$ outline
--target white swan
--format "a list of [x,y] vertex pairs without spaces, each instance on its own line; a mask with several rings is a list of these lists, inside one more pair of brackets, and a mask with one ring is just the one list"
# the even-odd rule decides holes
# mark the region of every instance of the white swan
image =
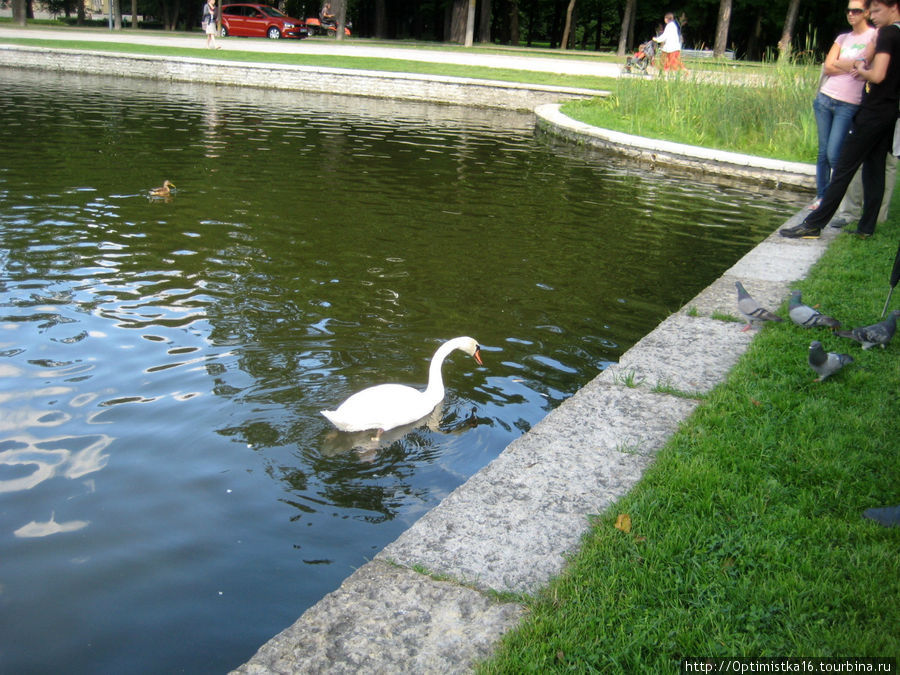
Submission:
[[351,396],[334,411],[324,410],[320,412],[340,431],[351,432],[377,429],[377,437],[384,431],[416,421],[426,416],[443,400],[445,392],[441,372],[443,361],[453,351],[458,349],[472,356],[479,365],[483,365],[477,341],[470,337],[457,337],[442,344],[436,351],[431,360],[427,387],[424,392],[401,384],[383,384],[367,388]]

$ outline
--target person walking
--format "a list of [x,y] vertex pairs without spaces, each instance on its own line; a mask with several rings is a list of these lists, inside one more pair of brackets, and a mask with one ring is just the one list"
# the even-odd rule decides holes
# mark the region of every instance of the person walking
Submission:
[[216,43],[217,23],[216,18],[216,0],[208,0],[203,8],[201,21],[201,25],[206,35],[207,48],[221,49]]
[[824,61],[822,82],[813,103],[814,112],[818,134],[818,152],[816,166],[816,182],[817,192],[815,201],[810,205],[811,210],[818,208],[831,177],[832,169],[837,161],[845,138],[862,99],[864,82],[854,77],[852,73],[856,60],[864,55],[869,44],[875,37],[876,31],[868,24],[868,13],[862,0],[849,0],[847,10],[847,20],[853,31],[838,35]]
[[894,128],[900,103],[900,27],[894,24],[900,20],[899,0],[868,0],[866,5],[871,20],[878,29],[871,64],[857,61],[852,74],[866,83],[863,99],[846,138],[819,208],[811,212],[799,225],[779,230],[780,236],[792,238],[818,238],[822,229],[834,215],[857,169],[862,166],[864,201],[863,210],[855,233],[865,239],[873,235],[884,190],[885,176],[885,158],[892,145]]
[[665,27],[661,35],[652,39],[660,44],[660,50],[666,57],[663,66],[663,70],[667,72],[671,70],[682,70],[688,72],[681,60],[682,41],[680,28],[672,12],[667,12],[664,17]]

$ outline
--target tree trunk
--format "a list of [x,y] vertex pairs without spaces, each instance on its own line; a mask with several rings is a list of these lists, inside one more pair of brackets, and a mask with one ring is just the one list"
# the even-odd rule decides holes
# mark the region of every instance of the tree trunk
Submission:
[[719,10],[713,53],[714,57],[722,57],[727,49],[727,42],[732,9],[732,0],[721,0]]
[[346,15],[346,4],[345,0],[336,0],[336,6],[335,10],[336,16],[336,24],[335,37],[337,41],[341,41],[345,38]]
[[757,13],[757,16],[754,24],[754,28],[748,40],[746,47],[746,58],[753,60],[759,60],[759,46],[762,34],[763,8],[760,8]]
[[778,44],[779,53],[778,57],[779,61],[790,57],[791,49],[791,42],[799,10],[799,4],[800,0],[790,0],[784,26],[783,32],[780,40]]
[[628,44],[629,34],[633,17],[635,13],[636,5],[636,0],[626,0],[621,29],[619,42],[617,51],[617,55],[621,57],[625,55]]
[[12,16],[13,24],[21,26],[26,26],[26,0],[12,0]]
[[131,28],[135,30],[138,28],[137,15],[137,0],[131,0]]
[[388,38],[387,19],[386,4],[385,0],[376,0],[375,5],[375,14],[374,37],[382,39]]
[[85,17],[84,4],[83,0],[76,3],[77,7],[77,14],[76,25],[80,26],[84,25]]
[[478,40],[481,43],[491,43],[491,38],[492,0],[481,0],[479,21]]
[[122,29],[122,11],[121,4],[122,0],[112,0],[113,4],[113,13],[114,29],[118,31]]
[[468,4],[468,0],[454,0],[450,9],[449,32],[447,36],[449,42],[463,44],[465,37],[466,15]]
[[510,45],[518,46],[520,42],[519,13],[519,5],[518,0],[511,0],[510,5],[509,17],[510,23],[509,27],[510,35]]
[[567,8],[563,33],[560,45],[561,50],[565,50],[568,49],[571,32],[573,11],[575,6],[576,0],[569,0]]
[[474,35],[476,6],[476,0],[468,0],[467,5],[464,44],[467,47],[472,47],[474,43]]

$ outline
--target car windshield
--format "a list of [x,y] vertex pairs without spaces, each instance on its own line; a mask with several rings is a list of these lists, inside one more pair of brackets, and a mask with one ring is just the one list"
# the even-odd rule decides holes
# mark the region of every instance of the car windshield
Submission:
[[286,15],[277,9],[273,7],[265,6],[261,6],[259,9],[264,13],[268,15],[274,17],[282,17],[286,18]]

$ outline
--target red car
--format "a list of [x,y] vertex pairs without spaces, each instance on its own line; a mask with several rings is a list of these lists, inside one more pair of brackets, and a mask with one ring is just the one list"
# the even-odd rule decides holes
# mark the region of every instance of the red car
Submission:
[[307,26],[304,20],[293,18],[288,16],[271,6],[259,4],[227,4],[222,7],[222,21],[221,32],[222,36],[268,37],[272,39],[287,38],[304,38],[308,36]]

